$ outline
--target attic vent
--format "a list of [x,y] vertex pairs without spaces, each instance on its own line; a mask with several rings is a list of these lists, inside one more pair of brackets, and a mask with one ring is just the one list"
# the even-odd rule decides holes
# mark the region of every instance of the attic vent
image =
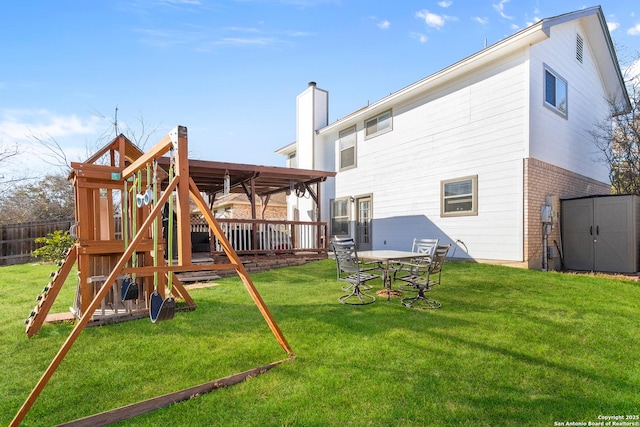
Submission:
[[583,52],[584,42],[582,37],[578,34],[576,36],[576,59],[581,63],[583,63]]

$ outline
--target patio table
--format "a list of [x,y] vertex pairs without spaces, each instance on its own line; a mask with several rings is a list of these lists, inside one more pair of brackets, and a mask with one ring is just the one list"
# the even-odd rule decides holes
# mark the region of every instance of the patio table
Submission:
[[389,250],[366,250],[357,252],[359,259],[365,261],[378,261],[382,266],[383,276],[383,280],[387,293],[387,298],[389,302],[392,291],[391,286],[391,277],[389,273],[390,265],[392,261],[420,258],[429,256],[429,254],[413,252],[411,251]]

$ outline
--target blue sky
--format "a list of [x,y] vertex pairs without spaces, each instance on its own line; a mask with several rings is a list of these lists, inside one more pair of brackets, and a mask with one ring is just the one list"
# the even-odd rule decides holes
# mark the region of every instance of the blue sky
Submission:
[[[147,149],[178,124],[189,127],[190,157],[200,159],[284,166],[284,159],[273,151],[295,140],[295,98],[312,80],[329,92],[331,122],[454,63],[494,43],[543,18],[598,5],[574,0],[452,0],[441,1],[279,0],[13,0],[3,3],[0,51],[0,146],[17,142],[32,150],[37,149],[31,136],[58,142],[74,162],[86,159],[86,148],[114,137],[113,117],[117,105],[119,128],[140,130],[140,118],[148,129],[157,129],[147,144]],[[600,0],[621,60],[628,61],[640,52],[640,2],[629,0]],[[11,165],[3,165],[3,175],[28,171],[40,176],[46,170],[32,153]]]

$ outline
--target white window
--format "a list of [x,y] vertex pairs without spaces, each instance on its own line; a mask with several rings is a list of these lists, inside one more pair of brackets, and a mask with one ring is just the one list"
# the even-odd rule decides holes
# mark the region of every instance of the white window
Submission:
[[392,130],[392,119],[391,110],[389,110],[375,117],[370,119],[365,122],[365,139],[384,133]]
[[291,152],[293,153],[288,154],[286,163],[288,168],[296,168],[297,166],[296,152]]
[[356,125],[341,131],[340,130],[338,143],[339,145],[339,169],[340,171],[356,167]]
[[350,198],[333,199],[331,202],[331,227],[330,234],[333,236],[349,236],[349,223],[350,219],[349,210],[349,206]]
[[544,102],[546,106],[567,118],[568,110],[568,86],[567,81],[562,78],[549,67],[545,66],[544,73]]
[[441,181],[441,216],[470,216],[478,214],[477,201],[477,175],[454,179]]

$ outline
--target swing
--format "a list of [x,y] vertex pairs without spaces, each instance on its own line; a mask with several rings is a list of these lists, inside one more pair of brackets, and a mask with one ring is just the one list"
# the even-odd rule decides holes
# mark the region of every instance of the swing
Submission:
[[[167,290],[169,297],[163,298],[158,292],[158,272],[154,271],[154,291],[150,297],[150,303],[149,312],[152,323],[156,323],[157,321],[172,320],[175,314],[176,304],[175,299],[171,296],[172,282],[172,272],[168,271],[168,283]],[[154,220],[154,267],[158,267],[158,256],[159,222],[157,216]],[[173,241],[173,221],[169,221],[168,228],[168,265],[171,266],[173,257],[172,251]],[[153,192],[153,203],[157,203],[158,198],[157,179],[157,161],[154,161]],[[173,181],[173,152],[172,150],[171,161],[169,171],[169,182]],[[169,218],[172,218],[173,212],[173,197],[169,196]]]
[[128,277],[123,280],[122,284],[121,293],[121,299],[123,302],[129,300],[134,300],[138,299],[139,295],[139,287],[137,283],[133,280]]
[[[121,287],[121,301],[124,302],[128,300],[136,300],[139,296],[139,287],[135,280],[135,276],[131,278],[127,276],[123,281]],[[127,181],[125,180],[124,184],[123,211],[123,232],[125,248],[128,247],[129,229],[129,223],[128,219],[129,213],[129,205],[128,200],[129,198]],[[135,225],[136,218],[135,211],[134,209],[132,229],[135,236],[136,223]],[[137,263],[135,255],[133,258],[133,264]],[[135,180],[132,188],[135,189]]]

